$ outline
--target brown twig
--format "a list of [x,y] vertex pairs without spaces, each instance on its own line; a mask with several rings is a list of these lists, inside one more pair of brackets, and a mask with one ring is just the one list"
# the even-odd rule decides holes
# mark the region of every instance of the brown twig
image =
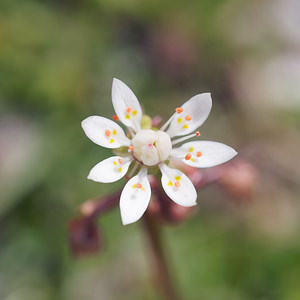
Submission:
[[155,278],[158,286],[165,300],[181,300],[174,286],[170,276],[163,247],[158,225],[155,219],[150,214],[146,212],[143,218],[143,222],[145,230],[149,240],[153,255],[154,263],[156,270],[156,274]]

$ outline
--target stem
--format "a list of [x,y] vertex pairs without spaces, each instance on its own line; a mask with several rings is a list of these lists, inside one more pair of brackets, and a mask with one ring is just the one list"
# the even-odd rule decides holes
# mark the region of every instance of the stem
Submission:
[[167,265],[166,259],[160,234],[158,225],[153,217],[146,211],[143,219],[144,223],[144,227],[149,240],[153,255],[154,263],[156,270],[156,277],[155,275],[156,282],[165,300],[180,300],[180,297],[175,289],[172,281],[170,275]]

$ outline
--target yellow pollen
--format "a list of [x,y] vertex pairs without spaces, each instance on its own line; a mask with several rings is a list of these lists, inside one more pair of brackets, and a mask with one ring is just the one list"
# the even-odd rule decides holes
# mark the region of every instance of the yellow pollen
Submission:
[[185,156],[185,160],[187,160],[191,159],[192,155],[189,153]]
[[193,152],[194,150],[194,148],[192,146],[189,150],[189,152]]
[[182,126],[183,128],[187,129],[188,127],[188,125],[186,124]]
[[185,118],[186,121],[190,121],[192,118],[192,116],[191,115],[187,115]]
[[200,151],[196,153],[197,158],[198,157],[201,157],[202,155],[202,151],[201,153]]
[[194,162],[194,160],[195,159],[191,158],[191,161]]
[[179,123],[183,120],[180,118],[178,118],[177,121]]
[[179,188],[181,184],[180,183],[179,181],[178,181],[174,183],[175,187]]
[[182,113],[183,112],[183,108],[179,107],[178,107],[175,109],[178,114]]
[[110,131],[106,129],[105,132],[105,134],[108,138],[110,136],[111,132]]
[[116,133],[116,129],[115,129],[112,131],[113,135],[116,135],[117,131]]
[[132,112],[133,117],[134,116],[138,113],[137,112],[136,110]]
[[121,172],[122,170],[122,168],[118,168],[118,171]]
[[133,110],[129,107],[128,106],[126,110],[127,112],[128,113],[129,113]]
[[125,119],[130,119],[130,117],[127,113],[125,116]]
[[114,160],[113,163],[116,167],[117,163],[116,160],[115,162]]
[[173,186],[173,185],[172,181],[169,181],[168,184],[168,186]]
[[109,143],[113,143],[114,141],[114,139],[110,139]]
[[178,181],[182,178],[180,176],[176,176],[175,179],[177,181]]
[[135,184],[131,187],[136,188],[138,186]]

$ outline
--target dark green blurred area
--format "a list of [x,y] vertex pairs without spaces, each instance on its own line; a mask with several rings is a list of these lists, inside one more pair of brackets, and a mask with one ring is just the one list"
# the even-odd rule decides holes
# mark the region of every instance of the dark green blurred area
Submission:
[[80,126],[81,120],[91,115],[100,115],[110,118],[114,114],[110,97],[112,78],[117,77],[130,86],[150,116],[160,114],[166,119],[173,113],[173,109],[197,93],[212,91],[214,103],[212,113],[201,129],[203,139],[221,141],[239,150],[239,157],[246,160],[255,170],[256,185],[251,199],[242,199],[216,185],[199,192],[197,215],[178,226],[166,226],[163,231],[172,272],[184,299],[241,299],[300,300],[299,182],[300,48],[299,20],[300,10],[298,0],[254,1],[231,0],[173,1],[128,1],[112,0],[41,1],[1,0],[0,5],[0,276],[0,298],[5,300],[160,299],[152,284],[151,254],[140,223],[122,227],[118,208],[99,219],[104,241],[102,253],[76,260],[72,257],[68,248],[67,226],[70,219],[78,214],[77,207],[89,198],[108,194],[122,187],[124,181],[111,184],[97,184],[86,179],[89,170],[97,163],[110,155],[110,151],[99,147],[86,138]]

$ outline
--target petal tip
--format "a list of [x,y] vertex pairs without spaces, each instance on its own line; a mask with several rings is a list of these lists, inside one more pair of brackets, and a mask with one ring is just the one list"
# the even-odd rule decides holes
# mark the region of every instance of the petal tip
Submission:
[[123,83],[121,80],[115,77],[114,76],[112,84],[113,86],[118,84]]

